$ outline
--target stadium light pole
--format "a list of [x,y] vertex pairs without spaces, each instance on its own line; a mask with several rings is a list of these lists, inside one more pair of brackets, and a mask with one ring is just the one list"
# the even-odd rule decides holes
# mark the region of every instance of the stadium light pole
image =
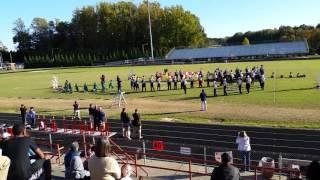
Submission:
[[274,104],[276,104],[276,71],[274,74],[273,80],[274,78]]
[[150,42],[151,54],[152,60],[154,60],[153,45],[152,31],[151,20],[150,9],[149,0],[147,0],[148,15],[149,28]]

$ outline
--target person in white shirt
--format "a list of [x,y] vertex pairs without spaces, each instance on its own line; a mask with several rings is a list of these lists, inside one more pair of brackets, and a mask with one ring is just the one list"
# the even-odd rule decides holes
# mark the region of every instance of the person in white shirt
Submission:
[[245,131],[240,131],[236,140],[236,142],[238,145],[238,150],[240,151],[240,155],[242,160],[244,164],[244,170],[246,171],[250,171],[250,167],[251,165],[250,160],[251,150],[250,139],[247,135]]

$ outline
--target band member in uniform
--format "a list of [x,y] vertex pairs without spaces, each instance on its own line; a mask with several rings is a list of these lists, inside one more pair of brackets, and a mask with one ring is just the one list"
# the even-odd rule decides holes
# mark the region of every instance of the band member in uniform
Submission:
[[171,76],[168,76],[167,85],[168,86],[168,90],[171,90],[172,78]]
[[199,83],[199,88],[200,88],[204,87],[202,86],[203,80],[202,75],[199,75],[198,79]]
[[260,79],[259,83],[260,81],[260,86],[262,90],[264,90],[265,80],[265,79],[264,75],[262,75],[261,74]]
[[251,81],[251,77],[248,75],[246,79],[246,88],[248,95],[250,93]]
[[210,76],[210,72],[208,71],[206,75],[207,87],[210,87],[210,79],[209,81]]
[[179,76],[175,76],[173,80],[174,88],[174,90],[177,90],[177,85],[178,81],[177,77]]
[[227,81],[226,77],[224,77],[223,82],[224,96],[227,96],[228,95],[227,90]]
[[105,75],[102,75],[100,78],[101,85],[103,93],[105,90]]
[[142,82],[142,92],[145,91],[146,93],[146,81],[144,75],[142,78],[141,84]]
[[184,76],[181,80],[181,85],[184,91],[185,96],[187,93],[187,82],[185,77]]
[[158,77],[157,82],[157,91],[161,91],[161,79],[162,78]]
[[135,89],[136,91],[140,91],[139,79],[137,76],[135,79]]
[[217,90],[218,84],[216,80],[214,80],[213,83],[214,93],[214,97],[217,97]]
[[155,91],[154,87],[154,83],[155,81],[154,76],[151,76],[150,81],[150,86],[151,92]]
[[192,75],[190,79],[190,88],[194,88],[194,77],[195,79],[194,74],[193,72]]
[[242,81],[240,77],[238,77],[237,83],[238,85],[239,93],[242,94]]

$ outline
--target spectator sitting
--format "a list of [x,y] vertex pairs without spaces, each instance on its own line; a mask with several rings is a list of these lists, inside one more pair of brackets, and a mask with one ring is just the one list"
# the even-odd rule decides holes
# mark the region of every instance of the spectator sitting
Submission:
[[83,152],[79,155],[83,157],[86,158],[84,162],[83,161],[84,168],[85,170],[89,170],[88,165],[88,161],[94,154],[95,146],[93,145],[89,145],[87,152],[87,156],[85,157],[85,153]]
[[[44,155],[42,151],[35,143],[31,138],[26,136],[26,130],[24,124],[15,124],[13,127],[13,131],[14,137],[4,142],[2,149],[3,149],[3,154],[9,157],[11,161],[11,165],[9,169],[8,180],[18,180],[23,179],[21,180],[32,178],[38,179],[39,172],[44,172],[45,179],[51,179],[51,163],[49,157]],[[29,155],[30,149],[35,153],[36,160],[31,164]]]
[[89,159],[88,166],[90,171],[91,177],[92,180],[111,180],[120,179],[121,175],[121,171],[118,163],[114,158],[110,157],[111,150],[111,146],[109,142],[106,138],[99,138],[96,143],[95,151],[95,155],[94,155]]
[[239,170],[235,167],[231,165],[231,158],[227,153],[223,153],[221,156],[222,163],[219,167],[215,168],[214,169],[211,176],[211,180],[238,180],[240,179],[240,175]]
[[90,175],[90,173],[84,169],[84,166],[80,156],[80,152],[78,151],[79,147],[79,146],[78,142],[73,142],[69,151],[65,158],[65,168],[66,166],[65,173],[65,178],[68,179],[89,179]]
[[6,156],[4,156],[0,155],[0,179],[6,180],[7,178],[10,165],[10,159]]
[[130,165],[126,164],[124,164],[121,169],[121,172],[122,176],[121,180],[132,180],[131,176],[130,178],[132,171],[132,169]]

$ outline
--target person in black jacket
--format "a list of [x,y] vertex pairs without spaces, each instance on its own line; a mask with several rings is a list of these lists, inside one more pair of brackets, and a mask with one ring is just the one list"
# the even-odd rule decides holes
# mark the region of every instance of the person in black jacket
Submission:
[[207,109],[207,101],[206,100],[207,96],[203,88],[201,93],[200,93],[201,107],[201,111],[206,111]]
[[[133,129],[133,133],[132,134],[133,138],[137,138],[136,137],[139,139],[143,138],[142,137],[141,135],[142,127],[140,116],[139,112],[138,114],[138,109],[135,109],[135,113],[132,114],[133,118],[132,125]],[[138,133],[138,136],[137,135]]]
[[26,124],[26,116],[27,110],[26,106],[25,106],[22,104],[21,103],[20,110],[22,120],[22,124]]
[[130,141],[131,137],[130,139],[130,119],[127,112],[126,113],[126,108],[123,108],[121,113],[120,115],[120,119],[122,123],[122,127],[123,137],[127,137]]
[[[14,137],[11,138],[3,143],[1,147],[2,149],[3,155],[9,157],[11,161],[11,164],[9,168],[8,176],[7,180],[27,180],[31,178],[36,179],[40,178],[40,173],[41,168],[46,180],[51,179],[51,166],[50,157],[44,154],[42,150],[38,146],[31,137],[27,136],[27,133],[24,124],[15,124],[13,127],[13,131]],[[34,160],[31,163],[31,159]]]
[[221,156],[222,164],[218,167],[214,168],[214,172],[213,170],[211,177],[211,180],[239,180],[240,178],[240,173],[238,169],[232,165],[231,164],[231,158],[227,153],[223,153]]

